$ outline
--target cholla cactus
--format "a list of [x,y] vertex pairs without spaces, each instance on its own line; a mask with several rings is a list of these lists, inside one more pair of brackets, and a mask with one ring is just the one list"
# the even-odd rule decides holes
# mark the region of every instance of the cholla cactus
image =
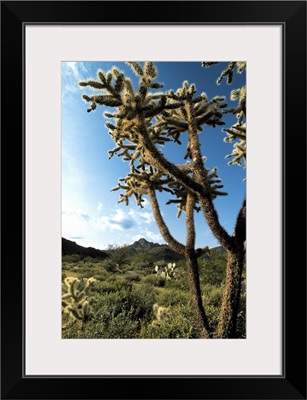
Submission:
[[[224,97],[217,96],[209,99],[205,93],[196,94],[196,86],[185,81],[175,93],[172,89],[164,92],[156,91],[162,89],[163,85],[156,81],[157,69],[153,62],[128,62],[132,69],[139,79],[138,87],[134,89],[131,80],[121,71],[114,67],[108,72],[98,71],[96,80],[90,79],[79,83],[80,86],[98,90],[98,94],[90,95],[84,94],[83,99],[90,104],[88,111],[93,111],[99,106],[113,107],[114,112],[105,112],[105,117],[113,120],[106,123],[110,135],[115,143],[115,148],[109,151],[109,157],[116,155],[129,163],[130,171],[125,178],[120,178],[117,186],[112,190],[121,190],[119,202],[124,202],[127,206],[131,197],[136,199],[137,205],[143,208],[144,196],[148,196],[155,220],[164,239],[172,249],[186,258],[191,297],[196,324],[201,338],[212,338],[211,328],[202,303],[197,258],[203,254],[203,249],[195,250],[195,228],[194,213],[199,211],[203,213],[210,229],[221,245],[227,250],[229,278],[225,293],[225,303],[221,309],[219,337],[233,337],[235,330],[236,318],[240,293],[237,289],[240,282],[243,265],[243,244],[246,237],[245,228],[246,202],[242,205],[233,234],[229,234],[221,225],[213,202],[217,196],[222,196],[227,193],[219,191],[222,187],[216,168],[211,171],[205,166],[206,158],[202,153],[200,138],[206,128],[226,125],[223,121],[224,113],[231,112],[237,115],[238,123],[231,129],[233,138],[241,131],[245,114],[245,88],[233,92],[232,99],[240,99],[237,109],[228,109]],[[187,236],[184,244],[174,238],[167,225],[161,212],[157,192],[168,192],[171,197],[168,204],[175,203],[178,208],[178,215],[185,213]],[[162,148],[171,141],[179,145],[186,141],[186,153],[181,164],[176,164],[168,160],[162,152]],[[227,76],[228,83],[231,83],[235,66],[240,73],[247,66],[242,62],[231,62],[222,74],[220,81]],[[236,147],[235,159],[237,163],[243,157],[244,147]],[[168,268],[163,272],[166,280],[174,271]]]
[[[233,152],[224,158],[232,158],[228,165],[235,164],[242,166],[242,159],[245,166],[246,160],[246,124],[244,121],[246,117],[246,85],[242,87],[231,91],[230,95],[230,99],[239,101],[237,107],[233,108],[224,109],[222,113],[231,113],[236,115],[238,121],[229,129],[222,129],[229,135],[223,140],[226,142],[234,142]],[[223,80],[226,76],[228,84],[232,83],[235,69],[236,68],[237,73],[241,73],[246,70],[246,62],[230,62],[226,68],[217,79],[217,84],[220,84]],[[209,67],[218,62],[203,62],[202,67]]]
[[167,307],[159,306],[156,302],[153,306],[153,311],[155,318],[150,325],[154,327],[159,327],[162,321],[170,318],[170,311],[169,307]]
[[[134,91],[131,80],[114,66],[109,72],[98,71],[98,81],[90,80],[78,83],[83,87],[88,86],[102,91],[106,94],[92,95],[83,95],[83,99],[90,104],[89,112],[95,110],[99,104],[117,108],[115,113],[106,112],[104,117],[113,119],[114,123],[107,122],[106,125],[117,146],[108,152],[110,158],[116,154],[130,163],[130,173],[124,178],[120,178],[117,186],[112,191],[121,189],[125,192],[120,194],[119,202],[123,202],[128,206],[130,197],[134,196],[138,206],[143,207],[143,196],[153,190],[161,192],[166,191],[175,197],[168,204],[177,202],[179,210],[178,216],[185,210],[186,194],[186,184],[194,186],[191,177],[196,160],[193,141],[205,125],[209,126],[224,125],[221,111],[228,105],[224,103],[225,97],[215,97],[209,100],[204,92],[195,97],[196,91],[195,85],[184,81],[182,87],[175,92],[171,90],[164,93],[160,92],[153,93],[152,90],[163,88],[162,84],[155,82],[157,71],[153,62],[145,62],[143,68],[138,62],[129,62],[130,67],[139,78],[139,85],[138,90]],[[156,146],[163,146],[170,141],[181,144],[180,136],[192,128],[194,132],[194,139],[189,140],[185,159],[191,158],[190,162],[169,171],[169,165]],[[218,185],[209,176],[211,172],[202,165],[203,173],[207,178],[206,187],[201,189],[206,193],[210,192],[213,198],[227,193],[218,190],[224,186]],[[199,211],[200,207],[195,203],[195,210]],[[201,162],[203,165],[207,157],[203,157]]]
[[82,281],[77,278],[72,277],[68,277],[63,281],[67,289],[66,293],[62,295],[62,313],[68,316],[68,323],[62,328],[64,329],[73,325],[78,321],[82,322],[81,323],[81,327],[83,328],[85,323],[90,319],[93,314],[92,303],[93,305],[94,300],[92,292],[92,289],[96,281],[93,277],[86,279],[85,277]]

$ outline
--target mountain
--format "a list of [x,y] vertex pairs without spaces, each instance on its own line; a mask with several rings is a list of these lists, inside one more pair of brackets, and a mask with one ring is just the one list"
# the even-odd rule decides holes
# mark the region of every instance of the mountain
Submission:
[[[137,253],[138,249],[143,250],[147,250],[152,257],[153,262],[161,260],[165,260],[165,262],[172,262],[178,261],[185,258],[184,256],[179,254],[174,251],[166,244],[161,244],[148,241],[143,237],[132,244],[126,247],[130,250],[131,256]],[[77,254],[84,258],[89,257],[103,259],[109,256],[109,254],[117,250],[107,250],[103,251],[90,247],[84,247],[79,245],[74,242],[64,238],[62,238],[62,256],[67,255]],[[216,253],[224,253],[225,251],[222,246],[216,246],[218,247],[211,248],[210,251]]]
[[62,238],[62,256],[67,255],[77,254],[85,258],[85,257],[89,257],[103,259],[109,256],[107,253],[101,250],[96,249],[91,247],[86,247],[88,248],[79,245],[74,242],[64,238]]
[[181,255],[172,250],[167,244],[161,244],[147,241],[145,238],[141,238],[133,243],[132,245],[128,246],[133,253],[136,253],[138,249],[147,250],[151,255],[154,261],[165,260],[165,262],[176,261],[180,260],[185,258]]
[[[166,262],[175,261],[179,260],[184,259],[184,256],[179,254],[174,251],[166,244],[161,244],[147,241],[145,238],[141,238],[133,243],[132,245],[128,246],[134,253],[137,249],[141,249],[148,250],[151,255],[152,255],[154,260],[156,261],[164,259]],[[222,254],[226,252],[222,246],[217,246],[210,249],[211,255],[216,254]],[[211,257],[208,255],[203,257],[207,259]]]
[[210,248],[210,252],[219,253],[217,254],[222,254],[226,252],[226,251],[222,246],[218,246],[216,247]]
[[133,244],[129,246],[131,249],[135,249],[139,248],[151,250],[155,248],[168,247],[168,245],[164,244],[155,243],[147,241],[145,238],[141,238],[133,243]]

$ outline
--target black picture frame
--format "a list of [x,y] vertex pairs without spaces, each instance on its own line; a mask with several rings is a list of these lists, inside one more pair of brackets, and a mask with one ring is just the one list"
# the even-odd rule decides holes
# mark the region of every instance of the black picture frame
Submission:
[[[1,182],[1,228],[1,399],[8,399],[247,399],[306,399],[306,212],[306,1],[193,1],[163,2],[163,6],[159,2],[51,1],[1,1],[1,8]],[[32,377],[24,375],[24,323],[25,228],[24,224],[25,192],[24,148],[25,144],[24,127],[24,28],[28,24],[113,24],[125,24],[278,24],[282,25],[284,34],[283,97],[284,120],[283,127],[283,273],[284,289],[283,304],[284,319],[283,344],[283,376],[155,376],[151,377],[137,376],[92,377],[64,376],[53,377],[47,376]],[[155,14],[154,10],[159,5],[163,11]],[[131,13],[131,5],[136,12]]]

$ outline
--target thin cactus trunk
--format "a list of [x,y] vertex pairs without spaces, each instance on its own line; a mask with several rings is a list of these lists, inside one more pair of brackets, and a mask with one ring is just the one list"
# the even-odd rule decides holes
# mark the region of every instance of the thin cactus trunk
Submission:
[[198,331],[201,338],[210,338],[210,329],[209,324],[203,305],[202,301],[200,285],[197,258],[194,251],[186,252],[187,269],[188,273],[189,288],[191,299],[195,322]]
[[186,216],[187,240],[185,250],[185,255],[187,263],[187,267],[189,284],[190,293],[195,321],[199,334],[201,338],[210,338],[210,332],[209,323],[203,306],[201,292],[199,277],[199,271],[197,258],[195,250],[195,239],[196,235],[195,233],[194,210],[196,200],[194,196],[188,193],[186,203]]
[[243,248],[235,252],[227,251],[227,256],[226,279],[225,286],[217,329],[214,336],[217,338],[236,338],[236,330],[237,316],[240,304],[241,285],[242,273],[244,261],[244,252]]

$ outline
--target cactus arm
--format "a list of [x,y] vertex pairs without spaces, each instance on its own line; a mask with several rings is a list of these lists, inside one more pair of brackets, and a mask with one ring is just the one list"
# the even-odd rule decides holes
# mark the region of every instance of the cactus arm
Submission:
[[156,222],[159,228],[160,232],[164,239],[169,245],[172,249],[173,250],[180,254],[184,255],[185,253],[185,246],[176,240],[171,234],[162,216],[159,205],[156,195],[155,190],[149,187],[148,192],[148,193],[153,213]]

